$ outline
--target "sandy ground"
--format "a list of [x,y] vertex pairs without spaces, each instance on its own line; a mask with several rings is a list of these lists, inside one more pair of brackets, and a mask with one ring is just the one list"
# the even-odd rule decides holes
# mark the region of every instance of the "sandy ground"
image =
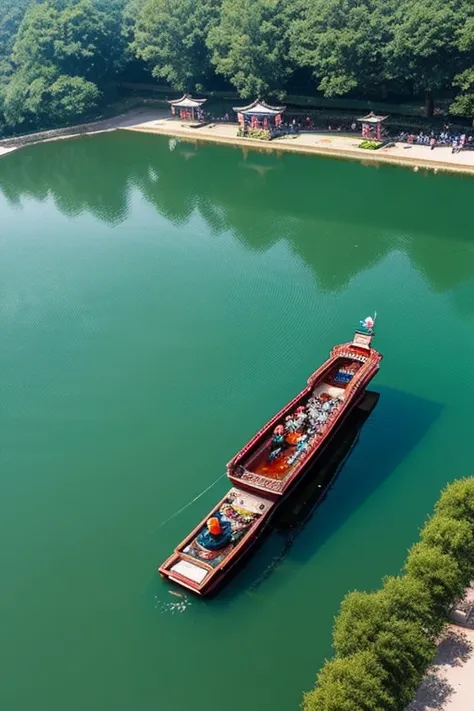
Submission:
[[17,149],[14,147],[7,148],[5,147],[0,146],[0,157],[13,151]]
[[407,711],[474,711],[474,629],[467,628],[451,625],[439,646],[437,657],[433,666],[426,676],[414,701],[408,707]]
[[253,146],[266,150],[286,150],[294,152],[309,153],[356,159],[365,161],[386,162],[409,166],[416,170],[420,168],[431,168],[436,172],[440,170],[474,173],[474,151],[468,151],[453,155],[449,147],[437,147],[432,152],[428,146],[397,144],[391,148],[386,148],[375,151],[369,151],[359,148],[360,136],[345,136],[332,133],[304,133],[297,136],[289,136],[269,142],[237,137],[237,125],[228,123],[224,124],[213,124],[194,129],[191,124],[174,118],[158,117],[121,127],[131,130],[162,134],[196,140],[201,140],[245,146]]
[[[454,624],[450,625],[439,643],[437,656],[434,664],[425,677],[415,699],[406,711],[474,711],[474,611],[465,619],[463,625]],[[469,606],[474,604],[474,584],[466,592],[465,601]],[[452,612],[452,619],[457,619],[457,610]]]

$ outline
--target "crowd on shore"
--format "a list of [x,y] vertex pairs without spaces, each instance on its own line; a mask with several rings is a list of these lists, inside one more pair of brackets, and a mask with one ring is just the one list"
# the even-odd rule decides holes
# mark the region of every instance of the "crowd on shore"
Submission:
[[[452,153],[457,153],[463,150],[474,150],[474,129],[468,130],[459,129],[455,130],[448,124],[441,130],[431,130],[425,131],[421,130],[417,133],[413,131],[401,130],[397,133],[383,128],[382,135],[382,140],[413,145],[424,145],[433,150],[437,147],[451,147]],[[337,120],[329,123],[317,122],[309,115],[304,118],[300,116],[292,118],[290,114],[288,119],[281,124],[278,129],[270,128],[272,137],[278,137],[279,135],[296,134],[303,132],[323,132],[360,135],[360,124],[355,120],[349,120],[342,122]],[[227,111],[224,115],[217,117],[205,115],[203,120],[219,122],[228,122],[233,119]]]
[[464,132],[453,132],[447,127],[442,131],[438,133],[432,131],[428,134],[421,131],[417,134],[405,132],[402,132],[394,139],[399,142],[405,142],[409,144],[423,145],[430,146],[431,150],[438,146],[451,146],[452,153],[456,153],[462,150],[474,150],[474,135],[469,135]]

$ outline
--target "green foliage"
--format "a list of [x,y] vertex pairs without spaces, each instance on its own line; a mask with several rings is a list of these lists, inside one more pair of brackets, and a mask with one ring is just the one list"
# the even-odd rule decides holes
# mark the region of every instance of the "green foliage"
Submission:
[[458,480],[449,485],[443,491],[435,509],[436,514],[445,516],[459,520],[467,520],[474,528],[474,478],[471,477]]
[[199,83],[204,82],[210,71],[210,60],[206,45],[208,33],[218,21],[219,3],[215,0],[145,0],[133,29],[134,39],[132,47],[137,56],[149,64],[155,77],[165,79],[176,89],[191,91]]
[[13,68],[10,59],[15,37],[30,0],[0,0],[0,78],[3,78],[11,74]]
[[369,652],[362,651],[350,657],[338,658],[326,663],[318,675],[317,686],[315,690],[305,694],[302,707],[304,711],[396,711],[396,702],[385,689],[387,676],[374,655]]
[[93,108],[97,106],[100,98],[100,92],[96,84],[78,76],[73,77],[65,75],[61,75],[49,88],[51,110],[60,121],[70,121],[80,117],[86,114]]
[[3,90],[2,109],[6,124],[13,127],[22,125],[26,128],[51,125],[77,119],[90,113],[98,104],[101,94],[100,87],[122,68],[125,56],[125,39],[122,33],[123,0],[46,0],[42,2],[31,2],[17,28],[15,37],[11,39],[11,71]]
[[439,549],[457,562],[462,576],[463,587],[467,587],[474,576],[474,527],[467,519],[455,519],[439,514],[429,520],[422,532],[422,539],[428,546]]
[[426,633],[420,620],[400,618],[392,605],[390,595],[384,590],[370,594],[358,592],[350,593],[343,602],[334,627],[334,647],[337,655],[343,657],[351,656],[361,651],[370,652],[375,655],[379,663],[387,673],[387,685],[393,698],[403,707],[410,701],[420,682],[424,670],[434,657],[435,647],[433,641]]
[[[135,76],[148,67],[155,78],[165,80],[174,89],[183,91],[226,90],[229,83],[243,97],[279,98],[312,81],[328,98],[354,92],[378,97],[425,93],[427,114],[433,113],[435,92],[457,92],[451,107],[453,113],[474,117],[474,2],[470,0],[0,0],[0,124],[8,123],[12,127],[35,128],[65,121],[67,116],[85,116],[110,94],[111,88],[130,72]],[[70,102],[63,95],[66,85],[71,89]]]
[[459,53],[457,42],[463,0],[403,0],[394,16],[393,35],[386,49],[388,60],[388,70],[391,75],[406,80],[417,91],[427,91],[427,115],[432,113],[431,92],[451,84],[459,61]]
[[289,23],[289,13],[283,0],[224,0],[219,23],[211,29],[207,42],[212,54],[212,60],[217,72],[225,77],[235,86],[241,97],[246,98],[264,95],[269,92],[281,93],[291,72],[289,61],[289,45],[287,37],[287,30]]
[[371,150],[375,150],[379,148],[381,144],[380,142],[373,140],[364,140],[359,144],[359,148],[361,148]]
[[390,614],[398,619],[411,621],[419,623],[427,633],[430,638],[435,639],[441,631],[446,621],[444,613],[440,616],[433,610],[431,594],[427,594],[425,585],[413,576],[404,575],[402,576],[385,578],[381,594],[389,599]]
[[455,559],[444,553],[437,547],[433,547],[425,542],[419,542],[410,550],[405,567],[407,574],[418,580],[426,587],[427,593],[431,596],[433,608],[441,616],[445,615],[450,604],[463,593],[464,587],[462,573]]
[[[448,610],[456,599],[460,598],[474,575],[474,479],[462,479],[446,487],[437,503],[434,515],[428,520],[421,533],[421,541],[410,550],[406,562],[403,576],[385,578],[383,588],[375,593],[351,592],[344,600],[334,626],[333,642],[336,658],[325,665],[319,674],[316,688],[304,697],[303,707],[305,711],[334,711],[393,708],[401,711],[408,705],[435,655],[437,637],[447,622]],[[368,688],[371,683],[378,685],[373,691]]]
[[125,42],[121,35],[122,17],[120,4],[110,2],[108,9],[98,0],[80,0],[59,14],[57,22],[57,35],[54,46],[54,60],[62,73],[83,78],[97,83],[118,72],[123,66],[125,54]]
[[248,128],[246,135],[250,138],[261,140],[270,140],[271,136],[270,131],[265,129],[255,128]]
[[311,2],[303,0],[300,5],[302,11],[290,29],[291,47],[291,54],[297,64],[311,69],[320,89],[328,97],[345,94],[358,87],[368,87],[375,82],[380,85],[385,81],[384,49],[391,36],[391,25],[395,4],[392,0],[365,0],[355,3],[351,0],[315,0]]

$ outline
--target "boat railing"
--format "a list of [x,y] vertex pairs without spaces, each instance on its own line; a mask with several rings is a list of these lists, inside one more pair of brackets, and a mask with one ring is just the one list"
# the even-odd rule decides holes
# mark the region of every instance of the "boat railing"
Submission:
[[236,477],[242,478],[246,475],[253,475],[254,473],[247,469],[242,465],[238,465],[233,472]]

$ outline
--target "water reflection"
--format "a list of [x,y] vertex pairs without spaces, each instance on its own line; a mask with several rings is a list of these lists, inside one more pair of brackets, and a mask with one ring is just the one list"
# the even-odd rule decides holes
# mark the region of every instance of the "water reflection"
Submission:
[[467,210],[449,210],[449,205],[468,205],[473,184],[470,179],[452,176],[427,176],[389,167],[364,167],[359,164],[291,155],[272,154],[171,140],[157,136],[119,132],[27,148],[8,157],[0,166],[0,189],[11,204],[19,207],[23,198],[31,197],[43,201],[52,196],[61,213],[73,217],[87,211],[112,226],[127,219],[131,193],[134,188],[164,217],[176,225],[186,224],[196,210],[215,236],[230,230],[248,249],[264,251],[284,238],[312,271],[320,287],[333,292],[345,288],[350,280],[395,250],[403,251],[436,292],[451,290],[469,281],[474,269],[474,252]]

